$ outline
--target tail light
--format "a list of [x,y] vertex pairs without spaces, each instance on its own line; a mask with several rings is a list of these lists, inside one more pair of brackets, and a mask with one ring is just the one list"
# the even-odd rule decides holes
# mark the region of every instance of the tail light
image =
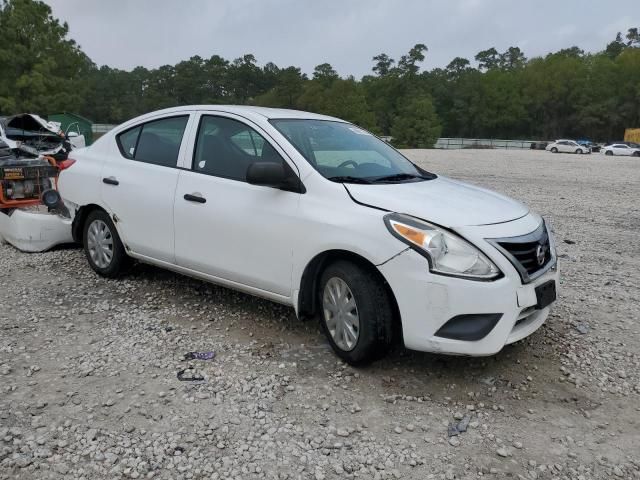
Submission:
[[63,170],[67,169],[73,165],[76,161],[76,160],[69,158],[67,159],[57,163],[58,168],[62,171]]

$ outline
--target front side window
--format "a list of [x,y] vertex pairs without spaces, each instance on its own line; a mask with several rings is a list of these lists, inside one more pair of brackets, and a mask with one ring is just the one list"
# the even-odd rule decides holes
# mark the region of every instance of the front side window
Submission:
[[151,121],[123,132],[117,136],[117,142],[123,156],[130,159],[153,164],[170,167],[176,167],[181,144],[188,119],[187,115]]
[[259,133],[244,123],[224,117],[208,116],[203,116],[200,123],[194,154],[192,169],[197,172],[240,181],[246,181],[246,173],[250,165],[257,162],[273,162],[284,163],[282,158],[270,143],[265,140]]
[[435,176],[419,168],[386,143],[367,132],[351,124],[335,121],[296,119],[275,119],[270,121],[305,158],[316,170],[329,180],[340,182],[363,183],[389,183],[419,181],[435,178]]

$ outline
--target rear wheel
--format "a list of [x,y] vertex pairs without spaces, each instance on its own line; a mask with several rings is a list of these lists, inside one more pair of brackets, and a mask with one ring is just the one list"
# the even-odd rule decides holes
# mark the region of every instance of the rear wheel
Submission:
[[321,325],[335,353],[346,362],[353,365],[366,364],[385,355],[390,347],[392,339],[392,325],[394,313],[393,304],[389,293],[378,276],[366,269],[352,262],[340,260],[328,266],[321,275],[318,294],[321,311]]
[[556,147],[552,147],[550,151],[553,153],[558,153],[558,149]]
[[107,213],[101,210],[95,210],[88,215],[85,221],[83,235],[83,242],[85,254],[90,265],[95,272],[102,276],[113,278],[121,274],[123,270],[129,262],[129,258],[126,254],[122,243],[119,237],[116,229],[112,221]]

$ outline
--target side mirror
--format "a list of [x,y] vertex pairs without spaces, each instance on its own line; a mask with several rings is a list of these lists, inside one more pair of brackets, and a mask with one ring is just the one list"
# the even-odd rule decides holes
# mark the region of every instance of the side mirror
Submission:
[[278,188],[286,186],[288,183],[288,177],[282,164],[275,162],[257,162],[250,165],[247,170],[246,178],[248,183],[255,185],[260,185]]
[[250,165],[247,170],[246,177],[246,181],[250,184],[270,187],[301,194],[306,192],[304,185],[299,180],[295,174],[285,167],[282,163],[276,162],[257,162]]

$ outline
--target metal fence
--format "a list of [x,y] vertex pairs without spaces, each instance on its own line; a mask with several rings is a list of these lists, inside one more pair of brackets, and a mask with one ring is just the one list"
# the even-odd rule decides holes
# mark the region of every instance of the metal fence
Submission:
[[117,125],[107,124],[94,124],[93,123],[92,128],[93,133],[104,134],[108,132],[116,126]]
[[484,148],[489,149],[530,149],[532,144],[538,142],[531,140],[510,140],[488,139],[454,138],[439,138],[433,148],[446,149],[453,149],[476,148],[480,149]]

